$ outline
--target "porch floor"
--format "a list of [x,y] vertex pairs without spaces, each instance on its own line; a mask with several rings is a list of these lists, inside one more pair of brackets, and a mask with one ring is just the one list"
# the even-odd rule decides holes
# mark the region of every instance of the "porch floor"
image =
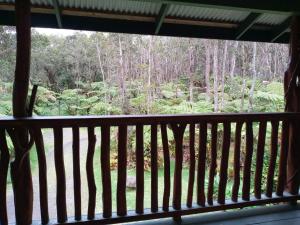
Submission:
[[[293,206],[288,204],[264,207],[258,207],[247,209],[223,212],[216,212],[184,217],[182,218],[182,222],[179,224],[185,225],[249,225],[255,224],[270,225],[300,225],[300,203],[297,204]],[[171,219],[161,219],[161,220],[133,223],[136,225],[156,225],[160,224],[169,225],[176,225],[178,224]]]

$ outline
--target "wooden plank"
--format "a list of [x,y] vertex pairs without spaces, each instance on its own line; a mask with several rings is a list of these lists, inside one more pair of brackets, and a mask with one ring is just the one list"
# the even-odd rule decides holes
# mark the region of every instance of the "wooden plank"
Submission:
[[34,140],[36,148],[38,160],[39,176],[39,186],[40,202],[41,220],[42,224],[48,224],[49,222],[48,202],[48,198],[47,177],[47,164],[45,150],[43,136],[42,132],[40,128],[33,128],[33,132],[32,133]]
[[164,166],[164,184],[163,203],[163,208],[162,206],[163,211],[169,211],[169,207],[170,191],[170,159],[169,146],[168,141],[167,128],[165,124],[162,124],[161,127],[161,131],[163,148]]
[[237,202],[240,183],[240,155],[241,137],[241,131],[243,124],[243,122],[237,122],[236,125],[235,136],[234,155],[234,177],[232,189],[232,196],[231,198],[233,202]]
[[220,172],[220,176],[218,192],[218,203],[221,204],[225,204],[225,199],[227,182],[228,174],[228,162],[229,156],[230,142],[231,128],[231,124],[229,123],[223,123],[223,128],[224,126],[223,133],[222,153],[221,159]]
[[187,203],[187,207],[192,207],[193,198],[193,194],[195,175],[195,166],[196,162],[195,155],[195,124],[190,124],[189,129],[189,144],[190,156],[189,160],[190,162],[189,173],[188,184]]
[[266,196],[268,197],[272,197],[273,187],[274,180],[274,176],[276,164],[277,155],[278,141],[278,130],[279,122],[277,121],[273,121],[271,122],[272,126],[271,143],[271,147],[270,152],[271,152],[269,164],[267,179],[266,192]]
[[205,205],[205,163],[206,159],[207,143],[207,123],[205,122],[201,123],[200,122],[200,126],[199,145],[198,164],[197,179],[197,204],[204,207]]
[[175,162],[174,175],[173,196],[173,208],[177,210],[180,210],[181,206],[182,184],[182,173],[183,153],[183,137],[186,126],[186,124],[171,124],[171,127],[174,135],[175,145]]
[[73,127],[72,131],[73,135],[73,168],[74,196],[75,216],[75,220],[81,220],[81,186],[80,167],[80,134],[79,127]]
[[158,166],[157,159],[158,161],[157,149],[157,125],[152,125],[151,128],[151,210],[152,212],[156,212],[158,209]]
[[220,123],[227,122],[242,122],[246,121],[259,122],[263,120],[276,120],[280,121],[285,120],[295,120],[300,119],[300,113],[220,113],[216,114],[203,114],[169,115],[138,115],[104,116],[62,116],[58,117],[54,116],[46,117],[40,117],[36,116],[32,118],[21,118],[5,117],[0,119],[0,126],[4,128],[14,127],[23,126],[21,127],[28,126],[30,127],[35,126],[41,128],[53,128],[54,126],[73,127],[75,123],[78,126],[83,127],[96,126],[111,125],[109,126],[131,125],[135,126],[139,124],[145,125],[160,124],[169,124],[178,122],[190,124],[191,123],[197,123],[205,121]]
[[274,29],[272,33],[272,37],[270,42],[275,42],[288,31],[291,25],[292,19],[292,17],[287,18],[282,24],[281,24]]
[[96,139],[95,131],[94,127],[88,127],[88,147],[87,151],[86,168],[87,175],[88,191],[88,213],[87,217],[90,221],[91,220],[95,218],[96,195],[96,186],[94,174],[94,155],[95,151]]
[[141,214],[144,212],[144,133],[143,126],[141,125],[137,125],[136,128],[136,213]]
[[135,152],[136,156],[136,201],[135,203],[136,207],[135,211],[139,214],[143,214],[144,212],[144,129],[142,125],[137,125],[136,128],[136,148]]
[[112,193],[111,182],[110,161],[110,127],[108,126],[102,126],[101,129],[101,164],[102,184],[102,188],[103,194],[102,192],[103,206],[103,217],[106,218],[110,218],[112,214]]
[[253,131],[252,122],[246,122],[246,149],[244,165],[243,178],[242,197],[243,200],[248,201],[250,200],[250,193],[251,173],[251,167],[253,151]]
[[54,8],[56,18],[57,22],[58,28],[63,28],[62,23],[62,18],[61,13],[62,15],[61,11],[62,11],[59,5],[59,4],[58,0],[52,0]]
[[[174,217],[176,215],[182,215],[180,216],[189,215],[203,213],[219,211],[224,210],[237,209],[254,206],[269,204],[275,203],[296,201],[300,199],[299,195],[285,195],[284,197],[280,197],[268,198],[264,197],[260,199],[251,199],[251,201],[244,201],[240,199],[236,202],[226,201],[226,204],[220,205],[216,203],[210,206],[205,207],[201,207],[197,206],[190,208],[188,208],[183,205],[180,211],[171,209],[170,211],[166,212],[159,208],[159,211],[155,213],[152,213],[151,210],[145,210],[145,214],[137,214],[133,211],[128,211],[128,216],[120,217],[114,214],[112,218],[102,219],[100,214],[98,216],[99,220],[92,220],[79,222],[75,221],[71,221],[66,224],[73,225],[83,224],[86,225],[109,224],[124,223],[137,221],[141,221],[157,219],[161,219],[170,217]],[[52,224],[55,225],[61,225],[59,224]]]
[[117,215],[120,216],[124,216],[127,214],[126,193],[126,185],[127,165],[127,126],[119,126],[118,139],[118,168],[117,189],[117,200],[118,198],[117,205]]
[[284,190],[287,177],[287,161],[288,151],[289,139],[288,141],[289,135],[289,122],[287,121],[283,121],[282,123],[281,142],[280,155],[279,162],[279,166],[278,183],[276,193],[278,196],[282,196]]
[[214,204],[213,203],[214,185],[214,178],[216,173],[217,163],[217,138],[218,134],[217,131],[218,125],[217,123],[213,123],[211,129],[211,152],[210,150],[211,157],[210,155],[211,160],[209,172],[209,180],[207,196],[207,203],[210,205]]
[[240,25],[236,34],[236,40],[238,40],[250,29],[263,14],[262,13],[258,13],[252,12],[246,18]]
[[6,199],[7,191],[7,179],[9,163],[10,158],[9,151],[6,138],[6,134],[4,129],[0,129],[0,179],[0,224],[3,225],[8,225],[7,205],[7,197]]
[[254,183],[254,194],[256,198],[260,199],[261,197],[261,189],[262,173],[263,169],[264,151],[265,146],[266,128],[267,124],[266,121],[262,121],[261,123],[260,121],[259,131],[257,148],[256,161],[255,179]]
[[55,127],[54,130],[54,147],[55,169],[56,171],[57,189],[56,203],[57,209],[57,219],[58,223],[63,223],[67,221],[67,217],[66,198],[66,185],[65,168],[64,164],[63,147],[63,132],[62,127]]
[[168,4],[162,4],[157,18],[156,20],[155,33],[156,35],[159,34],[160,29],[164,21],[166,15],[170,7],[170,5]]

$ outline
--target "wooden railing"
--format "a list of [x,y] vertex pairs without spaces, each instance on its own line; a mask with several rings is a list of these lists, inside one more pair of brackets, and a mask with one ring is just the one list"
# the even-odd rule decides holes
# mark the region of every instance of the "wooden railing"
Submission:
[[[289,125],[300,119],[300,113],[262,113],[260,114],[219,114],[185,115],[130,116],[72,117],[39,117],[15,119],[11,118],[0,119],[0,148],[1,152],[0,171],[0,222],[4,225],[8,223],[6,204],[6,180],[9,162],[9,153],[7,145],[7,134],[20,127],[28,129],[31,137],[35,144],[38,158],[40,214],[42,224],[49,224],[47,180],[47,164],[49,160],[46,156],[42,130],[50,127],[54,133],[54,154],[57,192],[56,197],[57,220],[52,220],[51,223],[64,223],[75,224],[80,221],[89,224],[97,224],[125,222],[170,217],[178,219],[183,215],[222,210],[273,203],[294,201],[299,199],[299,195],[294,195],[284,192],[287,178],[288,137]],[[64,160],[63,137],[63,128],[72,128],[73,142],[73,160],[74,204],[74,215],[67,215],[66,191],[66,180]],[[136,192],[135,210],[128,211],[126,201],[127,155],[128,128],[135,131]],[[151,136],[150,141],[151,165],[151,209],[146,209],[144,205],[145,194],[144,163],[144,131],[146,126],[150,127]],[[88,140],[86,164],[86,174],[88,185],[88,208],[82,209],[81,198],[81,175],[80,154],[85,149],[80,149],[80,131],[87,128]],[[94,172],[94,158],[97,142],[100,143],[100,161],[102,178],[102,212],[96,212],[96,200],[97,187]],[[113,193],[110,161],[111,129],[117,129],[117,182],[116,193]],[[182,202],[182,174],[184,153],[189,155],[188,172],[188,180],[186,202]],[[163,186],[158,186],[158,138],[161,138],[163,158]],[[227,187],[229,166],[233,168],[232,188]],[[267,169],[266,184],[262,184],[264,164]],[[116,195],[116,212],[113,212],[112,195]],[[175,160],[174,174],[171,174],[170,163]],[[188,152],[184,151],[184,142],[188,142]],[[170,148],[175,149],[175,155],[170,154]],[[229,155],[233,155],[233,162],[229,162]],[[159,196],[159,189],[163,189],[163,196]],[[94,131],[100,128],[101,136]],[[170,139],[169,131],[173,133],[174,138]],[[263,156],[269,151],[267,159]],[[268,129],[271,134],[268,139]],[[265,148],[270,145],[270,149]]]

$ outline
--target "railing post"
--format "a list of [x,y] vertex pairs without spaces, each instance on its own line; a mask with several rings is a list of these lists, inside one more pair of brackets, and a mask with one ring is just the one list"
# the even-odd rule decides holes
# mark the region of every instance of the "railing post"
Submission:
[[[286,101],[286,112],[300,112],[300,86],[299,88],[300,70],[300,16],[295,16],[292,21],[291,29],[290,48],[290,62],[289,67],[285,74],[284,81],[284,85]],[[289,133],[289,141],[287,171],[287,183],[286,187],[287,191],[293,194],[298,194],[299,190],[300,176],[300,140],[298,136],[300,131],[300,122],[297,118],[297,120],[291,122]]]
[[[31,40],[30,0],[15,0],[16,29],[17,43],[16,64],[13,92],[13,117],[21,117],[28,116],[27,107],[27,98],[29,83],[30,62]],[[30,164],[29,154],[26,154],[30,149],[28,130],[25,128],[18,128],[13,130],[13,136],[15,144],[15,161],[12,163],[11,170],[14,194],[16,220],[16,224],[27,225],[32,223],[33,196],[32,179]]]

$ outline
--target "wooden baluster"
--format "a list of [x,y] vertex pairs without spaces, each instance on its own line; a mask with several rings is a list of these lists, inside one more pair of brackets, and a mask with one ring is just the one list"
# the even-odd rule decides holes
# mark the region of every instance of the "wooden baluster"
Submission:
[[152,125],[151,128],[151,211],[153,212],[157,212],[158,210],[158,175],[157,152],[157,125]]
[[[110,127],[108,126],[102,126],[101,129],[101,166],[102,182],[102,186],[103,194],[102,192],[103,206],[103,216],[104,218],[108,218],[112,216],[112,197],[111,182],[110,161]],[[117,204],[121,200],[118,193]],[[119,141],[120,139],[120,135],[122,135],[123,134],[119,132]],[[119,171],[118,169],[118,180],[119,178]],[[125,176],[126,174],[126,169],[125,171]]]
[[209,205],[213,205],[213,201],[214,185],[214,178],[216,173],[217,163],[217,128],[218,124],[217,123],[213,123],[211,129],[211,160],[209,172],[209,180],[207,196],[207,201]]
[[7,179],[9,163],[10,157],[6,139],[6,134],[4,129],[0,129],[0,224],[3,225],[8,225],[7,205],[6,197],[7,185]]
[[268,171],[267,179],[266,192],[266,196],[268,197],[272,197],[273,188],[273,184],[275,169],[277,156],[278,140],[278,130],[279,122],[277,121],[273,121],[271,122],[272,126],[271,143],[271,153]]
[[94,174],[94,155],[95,151],[96,139],[94,128],[95,127],[88,127],[88,143],[87,156],[86,163],[87,179],[89,196],[88,199],[88,219],[91,220],[95,218],[95,214],[96,196],[96,186]]
[[163,203],[163,211],[169,211],[169,207],[170,191],[170,159],[169,148],[167,132],[167,128],[165,124],[161,124],[161,128],[162,140],[163,148],[164,166],[164,184]]
[[240,183],[240,155],[241,137],[241,131],[243,124],[242,122],[237,122],[236,125],[235,137],[234,156],[234,179],[232,189],[232,196],[231,198],[233,202],[237,202],[238,200],[238,195]]
[[56,200],[57,204],[57,220],[59,223],[63,223],[67,221],[67,217],[66,198],[66,186],[65,169],[64,165],[63,146],[63,129],[60,127],[55,127],[54,130],[54,151],[55,165],[57,184],[57,196]]
[[189,140],[190,158],[189,177],[188,185],[187,202],[187,207],[192,207],[193,196],[193,192],[195,175],[195,124],[190,124],[189,131]]
[[75,220],[81,220],[81,186],[80,167],[80,134],[79,127],[74,127],[72,128],[73,136],[73,167],[74,187],[74,196],[75,214]]
[[143,125],[137,125],[136,128],[136,213],[141,214],[145,213],[144,212],[144,136]]
[[255,181],[255,186],[254,184],[255,191],[254,189],[254,194],[257,199],[260,199],[261,197],[261,184],[263,167],[264,153],[265,144],[266,130],[266,125],[267,125],[266,121],[261,121],[260,123],[259,130],[258,143],[257,147],[256,162]]
[[199,146],[198,164],[197,183],[197,204],[204,207],[205,205],[205,164],[206,160],[207,142],[207,124],[208,123],[204,122],[200,124]]
[[279,168],[278,183],[276,193],[278,196],[282,196],[284,191],[285,184],[287,175],[287,159],[288,151],[289,139],[288,141],[289,133],[289,123],[288,121],[284,121],[283,120],[282,125],[281,142]]
[[251,172],[251,167],[253,151],[253,131],[252,122],[246,122],[246,149],[244,165],[243,178],[242,197],[243,200],[248,201],[250,200],[250,192]]
[[32,133],[34,140],[36,148],[38,160],[39,174],[39,184],[40,200],[40,204],[41,216],[42,224],[48,224],[49,222],[48,202],[48,198],[47,177],[47,164],[45,152],[44,143],[42,132],[40,128],[33,128],[33,132]]
[[218,203],[221,204],[225,204],[225,198],[227,182],[228,174],[228,164],[229,154],[230,144],[231,128],[231,124],[228,122],[224,122],[223,125],[224,126],[223,133],[222,153],[221,159],[220,172],[220,178],[218,192]]
[[[173,197],[173,207],[176,211],[181,209],[181,205],[182,185],[182,173],[183,153],[183,137],[186,126],[186,124],[178,124],[180,125],[175,124],[171,124],[171,128],[172,128],[176,145],[175,146],[175,163],[174,176]],[[179,218],[174,218],[177,219]]]
[[117,215],[120,216],[124,216],[127,214],[126,193],[126,184],[127,164],[127,126],[119,126],[118,141],[118,169],[117,190]]

